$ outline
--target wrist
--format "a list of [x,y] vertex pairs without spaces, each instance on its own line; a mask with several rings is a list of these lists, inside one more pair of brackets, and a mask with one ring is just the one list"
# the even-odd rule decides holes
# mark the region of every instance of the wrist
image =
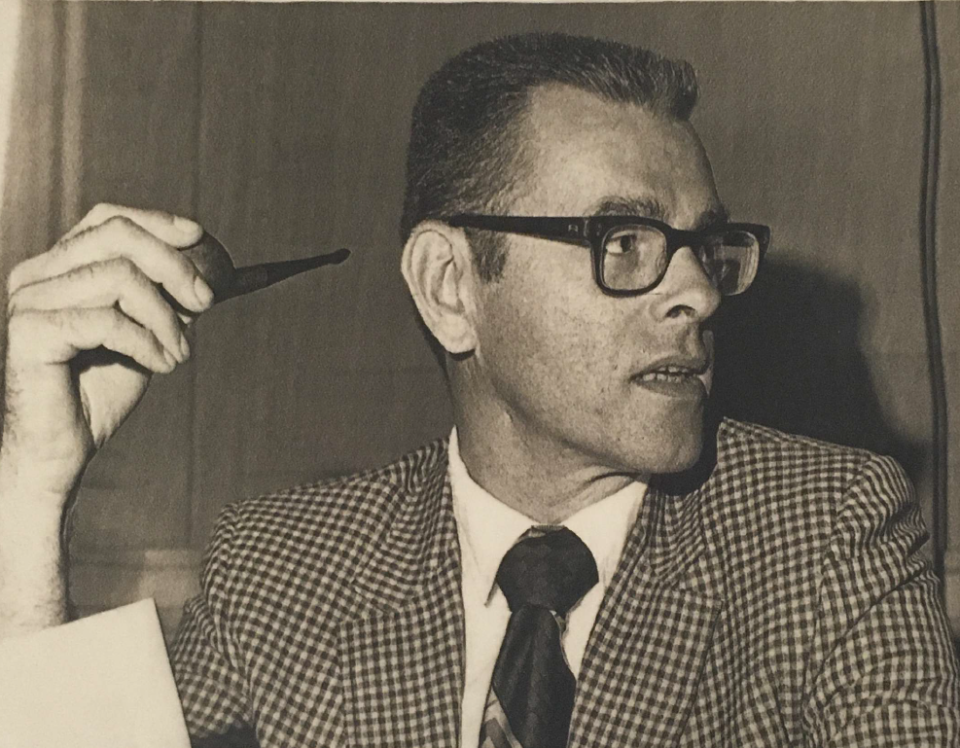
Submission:
[[35,460],[25,459],[9,452],[4,444],[0,449],[0,507],[5,505],[9,508],[20,507],[37,517],[38,521],[44,518],[61,518],[66,507],[78,490],[83,473],[82,469],[77,470],[58,465],[49,465],[37,464]]
[[64,525],[66,513],[65,509],[70,497],[41,497],[33,493],[21,493],[0,489],[0,541],[10,547],[23,545],[28,551],[38,537],[49,538],[58,538],[61,545],[66,538]]
[[66,583],[66,539],[64,531],[64,513],[55,500],[37,501],[38,496],[13,492],[0,493],[0,640],[9,636],[27,633],[65,622],[68,614]]

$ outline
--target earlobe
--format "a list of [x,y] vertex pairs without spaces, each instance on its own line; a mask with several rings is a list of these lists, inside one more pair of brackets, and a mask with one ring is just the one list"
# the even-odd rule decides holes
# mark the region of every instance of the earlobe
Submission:
[[473,350],[476,342],[471,314],[470,283],[470,250],[462,231],[436,221],[427,221],[418,225],[411,234],[404,248],[401,265],[402,273],[424,323],[442,346],[451,354],[464,354]]

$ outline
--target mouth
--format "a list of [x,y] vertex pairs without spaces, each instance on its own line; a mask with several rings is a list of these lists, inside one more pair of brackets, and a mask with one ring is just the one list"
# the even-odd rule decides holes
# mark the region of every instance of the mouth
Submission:
[[642,373],[634,377],[635,380],[641,382],[677,382],[694,377],[698,377],[703,373],[703,369],[696,369],[687,367],[670,365],[649,370]]
[[710,390],[711,370],[709,358],[699,357],[679,362],[662,362],[651,366],[631,377],[631,383],[662,395],[685,399],[704,399]]

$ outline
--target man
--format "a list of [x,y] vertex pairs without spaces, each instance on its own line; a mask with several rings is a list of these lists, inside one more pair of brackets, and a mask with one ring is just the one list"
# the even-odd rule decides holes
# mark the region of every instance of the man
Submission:
[[[402,746],[851,745],[951,745],[960,741],[960,686],[935,578],[919,551],[926,535],[903,472],[887,458],[707,416],[714,353],[709,323],[723,296],[749,287],[769,237],[765,226],[729,223],[700,140],[687,120],[698,94],[691,68],[627,46],[559,35],[525,35],[482,44],[454,58],[427,82],[416,105],[409,153],[402,270],[421,317],[443,352],[455,414],[455,432],[387,467],[234,505],[220,518],[204,572],[202,595],[188,604],[172,657],[189,727],[198,740],[254,732],[262,746]],[[48,253],[19,266],[12,276],[5,430],[0,462],[0,606],[6,631],[34,629],[64,620],[65,592],[59,569],[62,513],[89,457],[134,406],[152,372],[167,372],[190,355],[180,325],[212,303],[209,288],[177,251],[201,238],[198,224],[160,214],[102,205]],[[86,358],[100,345],[123,357]]]

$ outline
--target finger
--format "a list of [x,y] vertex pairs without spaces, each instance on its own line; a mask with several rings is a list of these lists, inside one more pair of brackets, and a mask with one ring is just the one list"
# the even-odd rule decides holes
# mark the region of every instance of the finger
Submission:
[[40,364],[63,364],[69,362],[82,351],[93,350],[101,347],[128,357],[145,369],[157,373],[167,373],[175,369],[176,363],[153,333],[137,324],[116,308],[94,308],[96,309],[36,310],[19,313],[11,318],[9,327],[10,339],[8,362],[19,369],[29,362]]
[[189,311],[200,312],[208,309],[213,299],[213,292],[190,259],[128,218],[121,216],[110,218],[105,222],[57,245],[47,252],[22,263],[12,270],[8,283],[8,291],[11,296],[24,287],[42,280],[65,274],[82,266],[122,257],[131,261],[152,281],[163,286],[175,301]]
[[123,217],[130,220],[165,243],[177,248],[186,248],[198,242],[203,234],[203,229],[199,224],[189,219],[162,211],[142,209],[106,203],[100,203],[93,208],[73,227],[61,238],[62,242],[116,217]]
[[11,297],[9,307],[12,313],[29,310],[44,311],[72,308],[111,307],[115,305],[138,324],[152,332],[174,358],[181,363],[189,356],[189,346],[181,331],[178,316],[153,282],[129,259],[121,257],[80,267],[58,276],[26,286]]

